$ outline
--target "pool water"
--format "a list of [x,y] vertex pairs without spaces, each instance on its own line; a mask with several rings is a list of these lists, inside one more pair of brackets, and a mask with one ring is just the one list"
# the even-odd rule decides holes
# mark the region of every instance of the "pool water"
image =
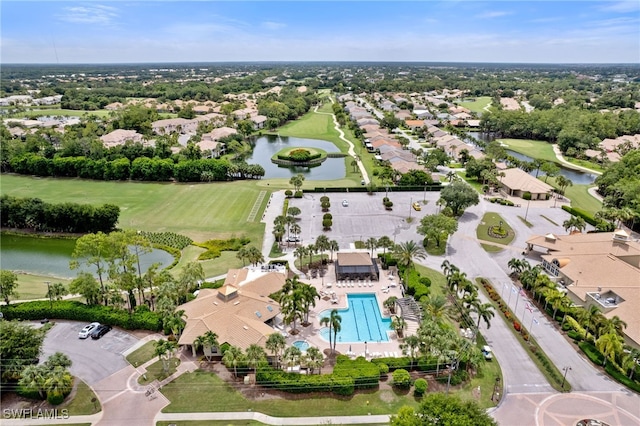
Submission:
[[303,352],[304,352],[309,349],[310,345],[307,341],[301,340],[297,340],[299,341],[295,341],[291,344],[301,350]]
[[[337,310],[341,318],[341,330],[337,335],[337,343],[366,342],[389,342],[388,331],[390,331],[391,318],[384,318],[381,313],[375,294],[351,294],[347,296],[348,309]],[[329,327],[322,327],[321,332],[321,337],[329,342]],[[329,317],[331,310],[326,310],[321,312],[318,318]],[[333,329],[331,338],[333,341]]]

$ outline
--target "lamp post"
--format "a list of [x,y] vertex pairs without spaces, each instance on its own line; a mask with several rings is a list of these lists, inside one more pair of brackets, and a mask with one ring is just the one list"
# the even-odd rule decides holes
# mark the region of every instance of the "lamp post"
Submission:
[[412,201],[412,196],[410,199],[410,204],[409,219],[411,219],[412,207],[413,202]]
[[527,205],[526,211],[525,214],[524,221],[527,222],[527,218],[529,209],[530,203],[531,200],[529,198]]
[[426,188],[427,182],[425,182],[424,185],[424,191],[423,200],[423,204],[426,204]]
[[47,286],[47,293],[50,303],[50,309],[52,309],[52,295],[50,289],[50,281],[45,281],[45,283]]
[[367,341],[364,342],[365,348],[365,359],[367,355]]
[[567,372],[573,369],[569,366],[565,366],[563,369],[564,372],[563,379],[561,386],[561,389],[565,390],[564,389],[564,385],[566,380]]

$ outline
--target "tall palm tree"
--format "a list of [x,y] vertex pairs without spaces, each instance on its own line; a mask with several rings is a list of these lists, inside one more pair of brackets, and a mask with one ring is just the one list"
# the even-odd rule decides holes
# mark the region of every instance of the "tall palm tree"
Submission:
[[598,325],[598,336],[605,334],[612,333],[616,334],[623,337],[623,330],[627,327],[627,323],[622,320],[617,316],[613,316],[613,317],[609,319],[603,316],[600,321]]
[[21,373],[19,382],[20,386],[31,391],[37,391],[42,399],[46,398],[45,397],[44,388],[44,383],[46,379],[45,369],[40,366],[33,365],[29,365]]
[[624,346],[624,341],[622,337],[615,333],[607,333],[599,337],[596,342],[596,347],[604,356],[603,366],[606,366],[607,358],[615,363],[616,358],[623,352]]
[[624,370],[628,370],[629,374],[628,376],[630,380],[634,379],[635,372],[640,362],[640,350],[633,348],[631,348],[624,356],[621,363]]
[[[336,344],[337,334],[341,329],[341,322],[342,318],[338,313],[337,309],[333,309],[330,313],[330,317],[322,317],[320,320],[320,324],[329,328],[329,337],[330,347],[332,351],[332,354],[335,353],[335,348]],[[333,333],[333,340],[332,337],[332,331]]]
[[326,327],[328,327],[329,331],[328,332],[329,338],[330,348],[333,352],[332,337],[332,326],[330,317],[322,317],[320,320],[320,325]]
[[286,339],[282,334],[278,333],[270,334],[265,343],[266,349],[270,351],[274,354],[276,364],[276,368],[279,368],[279,364],[280,360],[279,355],[281,351],[285,349],[286,345]]
[[285,364],[289,367],[292,367],[299,364],[302,354],[301,350],[295,346],[290,346],[285,349],[283,356]]
[[329,240],[327,236],[325,235],[320,235],[316,238],[315,245],[315,246],[320,253],[322,255],[323,255],[325,250],[329,249]]
[[249,367],[254,369],[254,374],[258,373],[257,372],[257,368],[262,364],[266,362],[266,354],[264,350],[260,345],[256,344],[251,344],[246,351],[246,360]]
[[169,361],[173,355],[173,353],[177,347],[177,342],[163,339],[160,339],[154,343],[154,355],[159,357],[162,363],[164,372],[167,373],[169,369]]
[[339,251],[339,245],[338,241],[334,240],[330,240],[332,241],[329,241],[329,245],[327,248],[330,252],[330,257],[331,255],[330,261],[333,262],[333,253]]
[[208,354],[205,350],[205,356],[208,362],[211,362],[211,356],[212,358],[214,348],[219,347],[218,336],[214,331],[208,330],[205,334],[197,337],[194,341],[194,346],[197,352],[199,347],[205,348],[209,348]]
[[404,330],[407,326],[406,320],[405,319],[401,317],[396,315],[397,316],[394,316],[390,324],[391,328],[395,330],[399,338],[403,338]]
[[53,370],[49,371],[43,384],[43,388],[46,392],[48,396],[53,395],[64,395],[70,393],[73,386],[73,378],[69,371],[65,368],[57,365]]
[[186,322],[182,317],[186,315],[184,310],[177,310],[169,316],[164,318],[164,323],[166,327],[170,328],[173,334],[178,339],[180,335],[185,326]]
[[413,369],[416,358],[421,348],[422,343],[419,337],[415,335],[411,335],[406,337],[403,342],[400,346],[400,349],[405,353],[410,356],[411,360],[411,369]]
[[376,238],[372,237],[371,237],[366,240],[366,246],[370,251],[370,255],[373,259],[373,254],[374,250],[378,247],[378,241]]
[[483,319],[488,329],[490,328],[490,321],[495,315],[495,311],[491,303],[478,304],[474,309],[474,312],[478,314],[478,317],[475,329],[473,342],[475,342],[479,328],[480,322]]
[[317,368],[320,375],[321,369],[324,363],[324,358],[321,351],[316,347],[309,347],[306,352],[305,361],[312,374]]
[[383,256],[386,255],[386,250],[392,248],[394,244],[390,237],[389,237],[385,235],[385,236],[380,237],[377,241],[377,246],[383,248]]
[[508,267],[512,270],[512,273],[516,278],[520,276],[520,275],[523,271],[531,268],[530,264],[525,260],[523,259],[514,258],[510,259],[508,263]]
[[564,196],[565,189],[570,186],[573,186],[573,182],[568,178],[562,175],[559,175],[556,179],[556,183],[559,187],[561,194],[563,194]]
[[399,265],[403,266],[405,270],[405,281],[404,279],[405,290],[408,283],[409,274],[414,265],[414,259],[425,259],[427,256],[426,252],[423,247],[414,241],[410,240],[396,245],[393,249],[394,253]]
[[301,287],[301,296],[302,298],[301,303],[304,314],[304,322],[307,326],[309,323],[309,318],[310,308],[316,306],[316,300],[321,298],[315,286],[306,284]]
[[241,349],[235,346],[231,346],[226,349],[223,356],[222,361],[227,368],[233,367],[234,375],[237,379],[237,367],[244,362],[245,358],[243,353]]
[[306,247],[302,246],[298,246],[294,251],[294,255],[298,258],[299,262],[299,266],[301,270],[302,269],[303,263],[303,257],[307,255],[308,251]]
[[603,316],[601,312],[597,306],[592,305],[587,309],[583,309],[579,311],[577,320],[578,319],[579,323],[589,331],[592,335],[592,339],[595,344],[595,337],[598,324]]

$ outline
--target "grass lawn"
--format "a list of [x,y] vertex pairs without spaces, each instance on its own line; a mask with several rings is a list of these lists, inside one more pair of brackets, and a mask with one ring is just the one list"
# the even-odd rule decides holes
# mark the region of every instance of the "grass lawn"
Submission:
[[601,165],[600,164],[585,160],[568,157],[563,157],[569,162],[576,165],[587,168],[594,171],[601,173],[605,171],[606,169]]
[[145,363],[149,361],[154,358],[155,341],[149,341],[142,346],[131,353],[125,358],[132,366],[136,367]]
[[165,372],[163,368],[163,364],[161,360],[159,360],[152,364],[147,367],[146,373],[138,378],[138,383],[142,385],[147,385],[156,380],[161,381],[168,377],[176,371],[176,367],[178,366],[180,362],[178,358],[174,357],[168,360],[169,365],[168,372]]
[[[582,209],[593,214],[594,214],[598,211],[602,210],[602,203],[588,193],[588,188],[593,185],[581,185],[573,184],[575,185],[565,188],[565,196],[571,200],[571,207]],[[558,189],[555,178],[550,177],[546,183]]]
[[192,373],[186,373],[162,388],[162,393],[172,402],[161,411],[166,413],[181,412],[191,412],[246,411],[250,410],[278,417],[295,417],[308,416],[385,414],[396,413],[401,406],[406,405],[417,406],[418,404],[411,394],[405,395],[399,395],[391,390],[376,391],[372,390],[347,397],[338,397],[331,394],[321,395],[316,394],[311,398],[296,399],[292,393],[292,399],[267,399],[259,401],[248,400],[228,384],[214,374],[198,370]]
[[53,284],[58,282],[62,283],[67,287],[71,280],[58,278],[53,278],[50,276],[22,273],[15,272],[18,278],[18,297],[14,298],[17,300],[26,300],[37,299],[46,297],[47,289],[46,280]]
[[[1,193],[21,197],[36,197],[51,203],[71,202],[97,204],[112,203],[118,205],[121,209],[120,219],[118,224],[120,228],[153,231],[171,231],[189,236],[196,241],[203,241],[214,238],[224,239],[232,237],[248,236],[259,248],[262,244],[264,225],[259,222],[271,192],[267,186],[261,187],[254,181],[243,181],[203,184],[197,183],[191,184],[123,182],[80,180],[82,179],[45,178],[11,175],[2,175]],[[249,213],[261,190],[267,191],[260,210],[252,222],[247,221]]]
[[[66,406],[62,407],[69,410],[69,416],[89,415],[97,413],[101,411],[101,405],[92,389],[84,382],[77,378],[75,379],[79,381],[76,391],[75,396]],[[91,401],[95,398],[95,402]]]
[[430,239],[425,249],[428,255],[433,256],[442,256],[445,254],[446,248],[446,241],[441,242],[440,247],[436,246],[436,241]]
[[242,420],[234,419],[231,424],[231,421],[219,420],[203,420],[199,421],[195,420],[189,421],[161,421],[156,423],[156,426],[168,426],[172,425],[179,426],[208,426],[223,425],[227,426],[231,425],[238,426],[252,426],[263,425],[264,423],[252,420]]
[[555,163],[560,163],[556,156],[550,143],[544,141],[520,139],[498,139],[497,141],[508,146],[508,149],[523,154],[527,155],[533,158],[540,159],[547,161],[551,161]]
[[[481,240],[495,243],[503,245],[509,245],[516,235],[513,230],[503,218],[498,213],[489,212],[484,215],[480,224],[477,228],[477,238]],[[508,235],[504,238],[497,238],[489,235],[488,233],[489,227],[501,227]],[[487,244],[481,244],[485,251],[490,252],[498,252],[504,249],[499,247]]]
[[445,294],[446,283],[446,279],[444,275],[439,271],[432,269],[426,267],[418,264],[415,264],[416,269],[420,274],[422,276],[428,277],[431,281],[430,289],[433,294]]
[[459,105],[469,109],[470,110],[481,115],[484,112],[486,112],[485,107],[491,104],[491,97],[487,96],[482,96],[480,97],[475,97],[475,101],[465,101],[455,102]]

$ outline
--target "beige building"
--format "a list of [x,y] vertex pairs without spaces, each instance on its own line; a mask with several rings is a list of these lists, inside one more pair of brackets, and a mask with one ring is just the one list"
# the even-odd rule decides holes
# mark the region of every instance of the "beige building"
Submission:
[[[280,312],[280,305],[268,296],[281,289],[287,279],[285,270],[274,272],[253,271],[246,269],[229,270],[224,285],[218,289],[201,289],[195,299],[180,306],[176,310],[184,310],[185,327],[177,343],[182,346],[190,346],[195,356],[193,342],[208,331],[216,333],[220,344],[227,343],[245,350],[252,344],[264,345],[269,335],[280,331],[273,328],[274,319]],[[213,348],[212,355],[220,355],[219,348]]]
[[528,174],[524,171],[518,168],[510,168],[502,171],[505,175],[500,177],[499,185],[508,195],[516,197],[522,197],[527,192],[531,194],[531,200],[543,200],[548,199],[553,190],[553,187]]
[[547,273],[566,289],[575,304],[587,308],[592,305],[597,306],[608,319],[616,315],[628,325],[624,331],[625,341],[628,345],[640,348],[640,242],[631,238],[625,231],[619,230],[615,232],[578,234],[557,236],[553,234],[531,237],[527,242],[527,252],[537,249],[543,249],[542,265]]

